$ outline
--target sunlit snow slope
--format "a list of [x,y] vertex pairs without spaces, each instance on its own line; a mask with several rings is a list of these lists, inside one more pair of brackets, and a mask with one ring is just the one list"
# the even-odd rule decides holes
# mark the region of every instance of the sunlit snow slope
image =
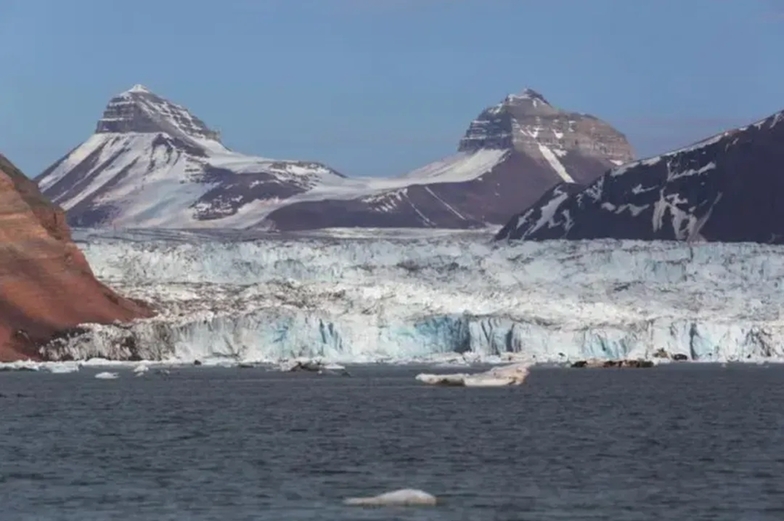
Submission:
[[779,358],[784,350],[784,324],[780,313],[784,299],[784,248],[745,244],[702,244],[619,242],[535,242],[512,245],[493,243],[490,237],[459,235],[426,239],[340,239],[297,237],[236,242],[172,234],[156,237],[141,233],[114,238],[93,236],[82,246],[97,276],[125,293],[160,305],[161,316],[129,326],[94,326],[47,348],[49,357],[202,360],[219,357],[248,361],[272,361],[299,356],[319,356],[342,362],[405,360],[448,352],[466,353],[485,358],[508,353],[540,361],[559,361],[591,358],[649,357],[660,349],[702,360]]

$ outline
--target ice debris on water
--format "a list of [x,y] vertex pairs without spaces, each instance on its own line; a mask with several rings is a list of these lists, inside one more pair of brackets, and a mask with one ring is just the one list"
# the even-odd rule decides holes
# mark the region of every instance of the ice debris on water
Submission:
[[524,382],[529,373],[529,368],[528,364],[515,364],[513,365],[493,368],[486,372],[473,374],[426,374],[424,373],[417,375],[416,379],[421,382],[433,385],[452,386],[475,387],[494,387],[520,385]]
[[344,376],[350,376],[350,374],[344,366],[334,363],[326,363],[319,359],[314,359],[301,358],[289,361],[285,361],[278,366],[278,370],[285,372],[311,372],[319,374],[338,374]]
[[428,493],[421,490],[411,489],[403,489],[370,497],[346,498],[343,503],[350,506],[374,506],[378,507],[387,506],[433,506],[437,505],[438,501],[436,497]]

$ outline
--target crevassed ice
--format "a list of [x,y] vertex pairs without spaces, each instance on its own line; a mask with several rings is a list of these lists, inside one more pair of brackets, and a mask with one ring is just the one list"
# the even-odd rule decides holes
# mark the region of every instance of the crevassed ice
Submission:
[[158,304],[162,315],[127,327],[93,326],[83,335],[52,347],[53,356],[127,358],[135,354],[147,359],[181,361],[222,357],[245,361],[275,361],[297,357],[317,357],[342,363],[413,359],[452,352],[485,358],[510,354],[536,361],[560,361],[591,358],[652,357],[659,349],[703,360],[754,360],[781,357],[784,328],[780,315],[784,297],[780,287],[784,274],[784,248],[749,244],[694,244],[615,241],[494,244],[489,239],[456,234],[427,239],[387,240],[314,238],[294,240],[278,239],[234,242],[169,234],[168,238],[93,238],[82,247],[97,276],[127,295]]

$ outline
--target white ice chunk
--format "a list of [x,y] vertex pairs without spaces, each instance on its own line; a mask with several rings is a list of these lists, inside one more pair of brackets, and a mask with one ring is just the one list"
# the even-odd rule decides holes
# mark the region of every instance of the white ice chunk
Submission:
[[525,380],[529,373],[528,364],[514,364],[508,366],[493,368],[487,372],[475,374],[451,374],[447,375],[419,374],[416,379],[424,383],[432,385],[459,386],[472,387],[494,387],[516,385],[521,385]]
[[344,504],[352,506],[436,506],[438,501],[436,497],[424,491],[413,489],[402,489],[396,491],[385,493],[377,496],[369,497],[348,498],[344,500]]
[[54,363],[45,365],[45,369],[51,373],[58,374],[67,374],[77,372],[79,371],[80,367],[78,363],[68,362],[62,363]]

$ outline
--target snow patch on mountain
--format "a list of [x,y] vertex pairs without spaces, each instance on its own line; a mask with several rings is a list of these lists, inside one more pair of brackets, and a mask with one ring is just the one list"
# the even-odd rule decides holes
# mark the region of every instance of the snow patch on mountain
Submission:
[[461,152],[430,164],[405,174],[402,178],[409,182],[416,184],[443,183],[457,183],[475,180],[489,172],[509,155],[509,151],[500,149],[482,149],[473,153]]
[[[564,166],[559,160],[557,154],[558,151],[554,151],[543,145],[539,145],[539,150],[542,154],[548,163],[553,169],[565,182],[574,183],[574,179],[569,174]],[[565,155],[565,151],[560,151],[564,153]]]

